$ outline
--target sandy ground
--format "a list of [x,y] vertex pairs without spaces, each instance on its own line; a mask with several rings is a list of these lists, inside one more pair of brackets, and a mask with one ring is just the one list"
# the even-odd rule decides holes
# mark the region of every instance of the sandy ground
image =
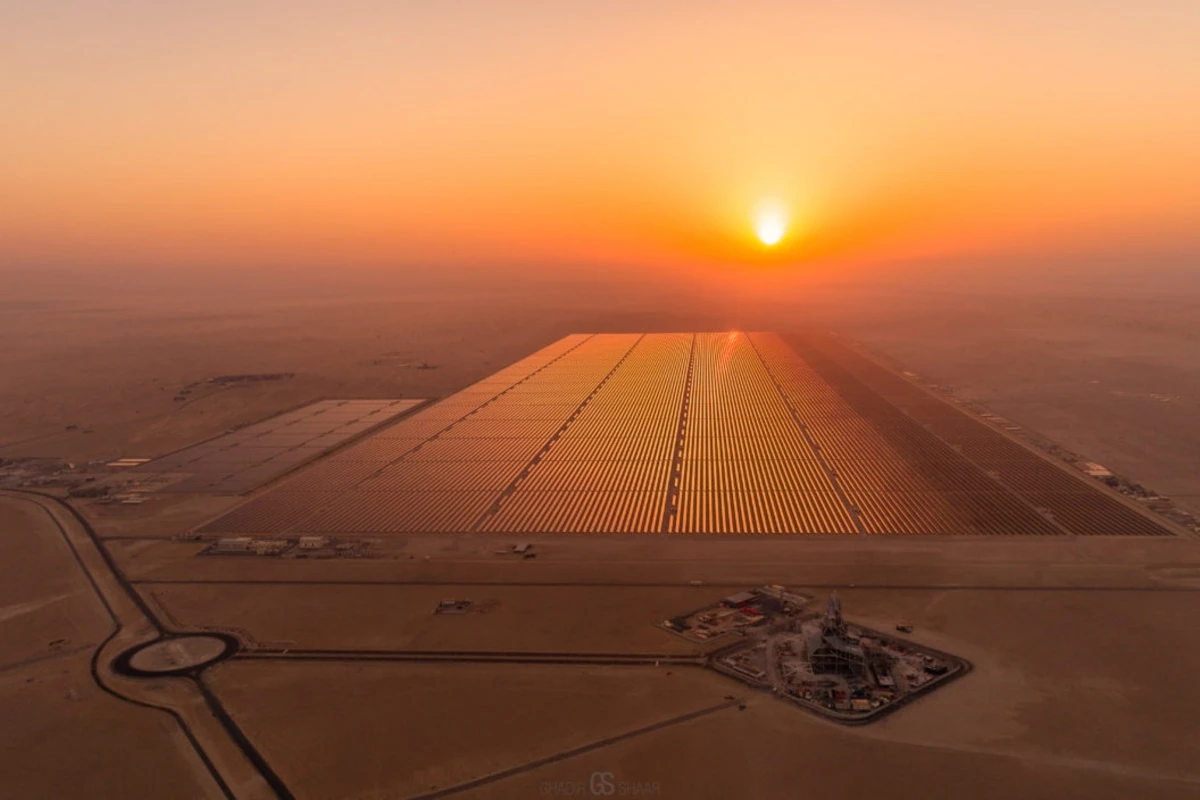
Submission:
[[[329,649],[483,650],[580,653],[684,654],[698,652],[696,647],[680,637],[667,636],[653,625],[662,619],[711,602],[713,590],[688,587],[601,587],[320,585],[309,585],[300,592],[290,585],[190,585],[147,585],[142,592],[156,600],[181,627],[213,625],[230,619],[264,645]],[[441,599],[472,599],[471,613],[460,615],[433,615],[434,608]]]
[[[834,796],[859,796],[870,784],[855,765],[870,763],[874,781],[886,767],[890,796],[960,797],[982,791],[984,797],[1200,797],[1200,744],[1193,735],[1196,704],[1190,665],[1200,659],[1196,620],[1200,598],[1195,592],[1066,592],[845,590],[840,593],[849,617],[883,628],[901,618],[917,626],[913,638],[968,658],[975,668],[967,676],[871,726],[851,730],[823,722],[768,696],[755,694],[746,712],[730,709],[506,778],[478,790],[478,796],[533,797],[543,781],[586,781],[593,770],[613,770],[628,780],[661,782],[664,797],[734,796],[788,797],[792,781],[807,780]],[[234,661],[215,670],[212,677],[222,698],[262,745],[280,771],[295,778],[303,796],[321,796],[322,788],[339,785],[345,797],[404,795],[479,778],[713,704],[729,693],[744,694],[741,684],[690,668],[640,669],[529,665],[463,665],[248,663]],[[511,626],[538,627],[546,615],[528,611]],[[361,737],[315,735],[344,729],[369,732]],[[286,724],[297,712],[309,722],[304,727]]]
[[1092,592],[982,591],[904,592],[845,589],[838,593],[855,618],[879,626],[900,618],[917,625],[914,638],[965,657],[975,665],[971,675],[944,691],[935,692],[925,701],[863,730],[874,738],[951,749],[956,746],[1000,749],[1036,760],[1047,753],[1154,773],[1199,779],[1200,744],[1186,733],[1196,708],[1188,684],[1189,663],[1200,656],[1200,628],[1194,620],[1200,601],[1196,592]]
[[728,797],[796,797],[981,798],[1001,800],[1017,797],[1050,800],[1124,800],[1135,797],[1169,800],[1197,797],[1196,785],[1114,765],[1047,753],[1037,758],[1020,758],[999,747],[981,749],[960,744],[943,747],[873,739],[868,730],[845,730],[796,714],[794,709],[770,697],[754,696],[745,711],[730,709],[666,729],[637,736],[563,762],[554,763],[464,792],[460,797],[517,800],[568,795],[572,788],[587,797],[592,779],[603,787],[606,773],[612,785],[632,796],[640,786],[646,795],[667,798]]
[[[89,671],[92,650],[112,630],[111,622],[50,517],[38,507],[25,501],[0,498],[0,587],[4,604],[0,609],[0,729],[0,795],[16,798],[88,797],[101,798],[157,797],[204,798],[219,796],[208,775],[198,772],[199,762],[178,725],[166,713],[135,707],[101,691]],[[55,639],[66,639],[61,645],[48,644]]]
[[0,668],[96,646],[110,631],[113,625],[97,601],[84,573],[77,566],[67,544],[42,509],[32,503],[4,500],[0,504]]
[[0,795],[16,798],[213,798],[222,796],[206,774],[197,773],[195,756],[177,723],[165,713],[137,708],[101,692],[88,673],[89,652],[45,663],[0,672],[0,737]]
[[[265,755],[302,798],[373,798],[406,797],[441,788],[717,704],[736,687],[715,674],[700,670],[574,666],[331,664],[253,664],[233,662],[213,670],[209,680],[235,718],[259,742]],[[298,714],[312,722],[301,727],[290,723]]]
[[185,534],[200,521],[214,517],[245,501],[244,497],[228,495],[186,494],[162,493],[147,496],[146,501],[139,505],[80,503],[97,533],[101,536],[164,538]]

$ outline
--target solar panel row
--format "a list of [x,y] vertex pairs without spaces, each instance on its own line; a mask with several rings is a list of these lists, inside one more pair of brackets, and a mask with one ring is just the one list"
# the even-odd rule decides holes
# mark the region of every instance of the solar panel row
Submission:
[[660,530],[663,512],[663,493],[659,491],[644,492],[626,491],[595,492],[577,491],[560,492],[546,491],[522,491],[505,498],[498,509],[484,518],[479,529],[484,531],[514,533],[534,531],[549,531],[565,533],[605,532],[610,533],[645,533]]
[[467,530],[495,499],[495,491],[433,491],[365,492],[354,490],[342,494],[331,500],[317,513],[304,519],[294,530],[301,533],[321,532],[326,533],[401,532],[416,530],[430,532],[450,532]]
[[[871,403],[826,379],[776,335],[755,335],[754,340],[779,380],[781,390],[803,419],[809,435],[853,508],[858,511],[860,524],[866,533],[1002,533],[1050,535],[1062,533],[1053,523],[1030,508],[943,443],[886,403]],[[888,480],[904,482],[901,491],[879,485]],[[971,493],[956,492],[947,484],[956,482],[969,488]],[[942,465],[940,470],[918,467],[924,464]]]
[[678,492],[668,528],[671,532],[760,533],[806,532],[813,533],[854,533],[855,523],[823,465],[803,433],[758,351],[744,333],[697,334],[692,388],[684,432]]
[[785,492],[726,491],[712,492],[681,492],[678,504],[678,510],[671,520],[670,531],[685,533],[720,533],[727,534],[772,533],[777,534],[798,532],[811,533],[844,534],[854,532],[853,522],[837,495],[833,491],[806,491]]
[[662,530],[670,460],[677,436],[692,336],[683,333],[618,339],[618,345],[630,348],[581,402],[559,435],[547,444],[528,474],[514,483],[512,493],[500,499],[494,511],[479,522],[478,529],[491,531],[634,532],[648,533]]

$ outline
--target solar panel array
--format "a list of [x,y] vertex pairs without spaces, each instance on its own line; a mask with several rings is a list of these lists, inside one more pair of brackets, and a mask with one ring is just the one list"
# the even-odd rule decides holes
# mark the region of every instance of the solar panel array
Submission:
[[[866,361],[842,366],[854,353],[838,351],[830,341],[803,339],[791,346],[776,334],[574,334],[348,447],[199,529],[211,533],[403,533],[407,532],[809,534],[1169,534],[1165,528],[933,397],[903,394],[907,383]],[[873,368],[887,388],[965,435],[958,447],[888,401],[859,377]],[[1117,523],[1095,518],[1096,501],[1117,507]],[[1045,493],[1070,497],[1051,507]]]
[[[1089,480],[1060,468],[976,418],[962,412],[892,372],[826,336],[792,337],[793,347],[827,384],[847,398],[858,412],[875,420],[888,419],[899,442],[933,440],[939,444],[940,467],[921,461],[915,462],[929,474],[939,471],[937,482],[952,490],[952,499],[965,512],[974,507],[973,524],[982,525],[996,512],[980,505],[979,497],[958,494],[976,492],[981,481],[958,468],[967,461],[979,472],[1065,531],[1078,534],[1107,535],[1171,535],[1169,531],[1152,518],[1133,509]],[[952,476],[944,474],[947,467],[955,468]]]
[[853,533],[857,530],[852,516],[836,491],[835,484],[777,386],[768,365],[750,338],[738,333],[697,335],[695,344],[691,390],[689,394],[675,502],[668,530],[679,532],[748,533]]
[[242,493],[280,476],[346,442],[424,403],[418,399],[390,400],[352,400],[320,401],[245,427],[211,440],[146,463],[137,469],[142,472],[165,473],[182,473],[188,476],[160,490],[172,492]]

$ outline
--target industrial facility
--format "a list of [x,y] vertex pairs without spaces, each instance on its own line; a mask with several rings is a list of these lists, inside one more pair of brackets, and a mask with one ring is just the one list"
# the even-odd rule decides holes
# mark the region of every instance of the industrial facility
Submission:
[[824,613],[785,614],[776,623],[713,655],[711,667],[754,687],[770,691],[816,713],[838,721],[852,723],[869,721],[968,671],[966,660],[845,621],[837,594],[830,596]]

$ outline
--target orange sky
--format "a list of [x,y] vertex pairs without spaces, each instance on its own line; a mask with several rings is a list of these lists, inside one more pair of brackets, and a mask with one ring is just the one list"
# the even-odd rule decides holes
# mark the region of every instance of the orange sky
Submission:
[[[444,2],[71,2],[42,4],[0,0],[0,264],[390,264],[483,263],[803,266],[966,253],[1120,247],[1200,252],[1200,4],[1193,0],[1056,0],[797,3],[791,2],[448,0]],[[794,226],[779,248],[766,252],[753,238],[751,212],[771,197],[791,208]]]

